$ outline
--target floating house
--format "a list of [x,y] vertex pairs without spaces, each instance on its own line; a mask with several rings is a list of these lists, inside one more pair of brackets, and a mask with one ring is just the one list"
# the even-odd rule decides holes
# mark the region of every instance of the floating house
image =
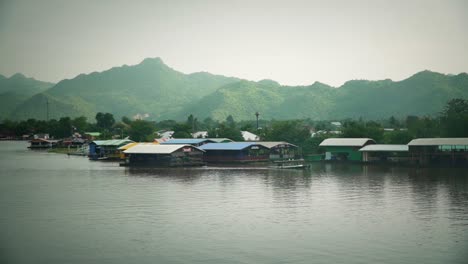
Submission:
[[369,138],[329,138],[322,141],[319,146],[325,149],[325,160],[348,161],[362,161],[362,152],[358,152],[364,146],[377,143],[374,140]]
[[124,151],[125,157],[125,163],[122,165],[129,166],[144,166],[167,167],[198,166],[204,165],[203,156],[204,151],[191,145],[170,145],[148,144],[138,144]]
[[402,145],[380,144],[370,144],[372,145],[367,145],[360,149],[359,152],[362,152],[362,162],[383,162],[398,163],[405,162],[409,161],[409,149],[408,145]]
[[122,161],[123,159],[124,161],[125,157],[124,151],[138,145],[152,145],[159,144],[159,142],[155,141],[153,142],[132,142],[118,148],[119,152],[119,156]]
[[98,140],[94,141],[89,144],[89,152],[88,157],[92,160],[118,160],[120,157],[120,152],[118,148],[134,141],[127,139],[121,139],[119,140]]
[[256,142],[256,143],[264,146],[270,150],[269,156],[270,160],[292,159],[299,158],[300,158],[299,147],[293,144],[291,144],[287,142],[282,141],[274,142],[262,141],[258,141],[260,142]]
[[260,162],[264,162],[269,160],[269,156],[270,150],[266,147],[260,144],[252,142],[231,142],[227,143],[211,143],[203,145],[199,148],[205,151],[204,160],[209,163],[237,163]]
[[199,138],[182,138],[178,139],[170,139],[164,142],[162,142],[159,144],[166,145],[172,145],[176,144],[179,145],[183,144],[182,145],[186,144],[198,147],[209,143],[215,143],[215,141],[209,139]]
[[418,138],[420,139],[415,139],[408,143],[410,156],[413,163],[421,165],[442,165],[440,164],[449,165],[468,165],[468,138]]
[[42,138],[35,138],[30,141],[30,146],[28,146],[28,148],[33,149],[40,149],[51,148],[57,146],[60,141],[58,140],[54,140]]

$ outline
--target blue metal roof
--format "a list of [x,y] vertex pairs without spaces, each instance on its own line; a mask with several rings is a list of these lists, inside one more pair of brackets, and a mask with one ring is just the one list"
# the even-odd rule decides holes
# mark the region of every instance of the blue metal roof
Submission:
[[227,143],[209,143],[201,146],[198,148],[205,150],[241,150],[249,147],[255,145],[259,145],[259,144],[251,142],[229,142]]
[[213,142],[212,140],[204,139],[185,138],[184,138],[182,139],[171,139],[165,142],[160,143],[163,144],[199,144],[203,142]]

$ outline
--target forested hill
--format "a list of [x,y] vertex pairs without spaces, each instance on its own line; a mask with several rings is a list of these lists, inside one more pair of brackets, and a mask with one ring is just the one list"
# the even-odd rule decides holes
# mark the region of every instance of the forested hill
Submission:
[[34,95],[42,92],[50,88],[55,84],[36,80],[32,78],[29,78],[21,74],[17,73],[8,78],[0,74],[0,121],[11,116],[13,110],[19,105]]
[[110,112],[118,117],[122,116],[147,115],[154,120],[168,117],[181,110],[187,104],[213,92],[221,86],[239,81],[239,79],[205,73],[184,74],[174,70],[166,65],[158,58],[146,59],[137,65],[116,67],[103,72],[80,75],[70,80],[63,80],[47,91],[33,97],[17,108],[13,116],[16,120],[32,117],[43,120],[45,114],[39,109],[44,109],[46,99],[49,99],[50,113],[51,118],[57,118],[61,116],[77,116],[84,115],[92,119],[97,112]]
[[317,82],[308,86],[282,86],[270,79],[256,82],[206,73],[185,74],[172,69],[163,63],[161,59],[145,59],[138,65],[116,67],[103,72],[80,75],[70,80],[64,80],[42,93],[33,96],[17,107],[10,117],[14,119],[36,118],[45,119],[45,101],[49,101],[50,114],[51,118],[66,116],[74,117],[84,115],[91,119],[99,112],[111,112],[117,117],[125,116],[146,115],[149,120],[175,119],[182,120],[192,113],[200,119],[207,117],[223,120],[230,114],[237,120],[250,120],[255,118],[254,113],[258,111],[264,119],[292,119],[301,118],[324,119],[361,118],[370,119],[387,118],[391,116],[402,117],[409,115],[433,115],[439,113],[447,102],[454,97],[468,99],[468,74],[448,75],[427,71],[420,72],[402,81],[382,80],[378,81],[352,80],[337,88]]

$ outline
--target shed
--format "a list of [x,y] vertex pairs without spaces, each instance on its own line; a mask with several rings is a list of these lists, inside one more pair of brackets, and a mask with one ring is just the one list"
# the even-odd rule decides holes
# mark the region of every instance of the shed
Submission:
[[408,161],[408,157],[409,149],[407,145],[378,144],[368,145],[363,147],[359,151],[363,153],[363,162],[401,162]]
[[348,161],[362,161],[362,153],[358,150],[367,145],[376,144],[375,140],[368,138],[329,138],[322,141],[319,146],[325,149],[325,160]]
[[413,162],[424,165],[447,164],[451,164],[468,165],[468,138],[417,138],[408,143],[410,156]]
[[125,161],[125,165],[132,166],[153,166],[170,167],[193,166],[197,166],[204,165],[203,156],[204,151],[192,145],[170,145],[148,144],[139,144],[124,151],[126,157]]
[[201,149],[205,151],[204,160],[210,163],[237,163],[260,162],[269,161],[269,149],[266,147],[260,144],[252,142],[230,142],[228,143],[212,143],[206,144],[200,147]]

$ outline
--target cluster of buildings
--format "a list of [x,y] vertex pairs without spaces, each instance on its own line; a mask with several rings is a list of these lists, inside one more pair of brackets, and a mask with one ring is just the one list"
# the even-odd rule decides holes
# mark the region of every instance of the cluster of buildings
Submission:
[[323,148],[326,152],[319,159],[329,161],[345,161],[391,163],[402,163],[424,165],[436,165],[440,164],[459,165],[468,165],[468,138],[423,138],[415,139],[404,145],[378,144],[372,139],[368,138],[330,138],[324,140],[319,146]]
[[127,139],[121,140],[116,140],[94,141],[89,144],[89,158],[93,160],[120,160],[123,166],[162,166],[166,167],[185,166],[196,166],[200,165],[221,163],[240,164],[283,160],[300,159],[300,155],[298,146],[285,142],[235,142],[226,138],[186,138],[184,139],[170,139],[164,142],[138,143]]

